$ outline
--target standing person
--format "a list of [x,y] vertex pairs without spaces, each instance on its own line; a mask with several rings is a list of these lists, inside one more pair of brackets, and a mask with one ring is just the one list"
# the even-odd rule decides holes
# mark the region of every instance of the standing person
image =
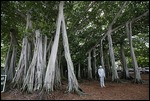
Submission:
[[105,76],[105,72],[103,68],[101,67],[103,66],[99,66],[98,70],[98,74],[100,78],[100,83],[101,87],[105,87],[104,80]]

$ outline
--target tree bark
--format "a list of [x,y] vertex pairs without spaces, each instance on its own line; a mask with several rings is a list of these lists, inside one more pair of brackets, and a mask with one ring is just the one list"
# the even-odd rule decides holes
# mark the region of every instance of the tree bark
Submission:
[[26,36],[24,39],[23,37],[22,50],[20,56],[19,62],[17,68],[17,70],[13,79],[12,83],[14,83],[14,88],[17,84],[17,88],[18,86],[20,88],[22,85],[27,73],[29,61],[30,51],[29,52],[30,48],[30,45]]
[[141,74],[140,76],[140,71],[138,70],[138,66],[135,55],[132,43],[132,28],[131,23],[127,22],[126,24],[126,28],[127,36],[129,40],[130,49],[131,53],[132,63],[134,68],[135,80],[134,82],[137,83],[142,83]]
[[110,65],[109,55],[109,51],[108,49],[105,57],[106,57],[106,64],[107,64],[105,69],[106,71],[105,70],[106,74],[106,78],[107,77],[111,76],[112,72]]
[[7,55],[5,63],[5,75],[7,75],[7,81],[11,82],[12,81],[15,74],[16,64],[17,47],[18,43],[17,38],[17,33],[15,29],[10,29],[10,36],[11,38],[10,45]]
[[63,13],[63,3],[60,3],[59,6],[59,12],[58,16],[57,25],[56,33],[53,45],[52,46],[51,53],[48,64],[45,77],[44,84],[44,90],[45,88],[47,92],[51,92],[55,89],[53,89],[54,83],[55,69],[56,55],[57,57],[58,45],[59,41],[60,31],[61,21]]
[[126,58],[124,52],[124,48],[122,42],[120,45],[121,50],[121,54],[122,60],[121,58],[123,66],[123,67],[125,74],[125,78],[128,79],[129,79],[129,73],[127,65]]
[[96,48],[94,48],[93,51],[94,63],[94,69],[95,81],[97,78],[97,69],[98,71],[96,64]]
[[103,52],[103,42],[102,44],[103,40],[101,40],[100,47],[100,54],[101,64],[103,68],[105,67],[104,63]]
[[35,31],[36,35],[37,44],[36,45],[38,46],[36,46],[38,50],[37,53],[37,61],[36,59],[37,63],[35,68],[36,70],[35,75],[35,79],[34,90],[38,90],[42,88],[42,83],[43,79],[42,81],[43,76],[42,78],[43,73],[42,75],[43,71],[43,61],[44,63],[43,59],[44,61],[43,56],[42,41],[42,35],[40,35],[40,31],[38,30]]
[[112,81],[117,81],[117,83],[119,79],[118,74],[116,69],[115,60],[113,49],[112,43],[112,39],[110,34],[111,30],[110,28],[108,31],[109,34],[106,36],[108,36],[109,48],[111,61],[112,67]]
[[[31,44],[33,43],[30,43],[26,35],[24,39],[23,37],[22,49],[19,61],[17,68],[17,72],[16,72],[14,77],[12,81],[13,84],[14,82],[14,88],[16,85],[20,88],[22,86],[25,80],[27,74],[27,70],[28,70],[32,55],[31,52],[32,52],[31,47],[32,49]],[[27,18],[26,20],[27,24],[26,22],[26,27],[25,31],[27,32],[28,29],[32,29],[32,25],[31,16],[28,12],[27,14]]]
[[[117,71],[115,67],[115,61],[113,49],[112,44],[111,31],[112,33],[112,27],[116,20],[121,14],[121,12],[127,3],[127,0],[123,5],[122,7],[116,15],[115,17],[108,27],[108,31],[107,32],[101,40],[101,46],[102,44],[103,39],[107,36],[106,35],[108,36],[109,47],[111,60],[112,66],[112,81],[117,81],[117,83],[119,79]],[[103,63],[103,60],[102,58],[102,62]],[[102,64],[102,66],[104,65]]]
[[40,35],[40,31],[38,30],[35,31],[36,36],[36,40],[34,50],[34,54],[32,60],[32,61],[27,72],[27,74],[24,80],[23,85],[23,90],[26,90],[26,87],[28,92],[32,92],[34,88],[35,91],[36,90],[40,90],[42,87],[42,82],[43,76],[42,78],[43,74],[42,75],[43,71],[43,61],[44,63],[43,59],[44,61],[42,54],[43,56],[42,41],[42,35]]
[[91,51],[89,51],[88,54],[88,79],[91,80],[92,80],[92,74],[91,61]]
[[54,87],[55,89],[59,89],[61,86],[61,81],[60,70],[58,60],[58,56],[56,59],[55,72],[54,84],[55,86]]
[[45,75],[46,71],[47,61],[46,62],[47,50],[47,36],[45,36],[43,48],[43,74],[42,72],[43,81],[41,82],[44,82]]
[[[72,60],[70,54],[68,40],[66,29],[64,17],[64,14],[62,17],[62,28],[63,42],[65,53],[65,57],[67,62],[68,74],[68,92],[75,92],[80,95],[80,94],[84,94],[83,93],[79,86],[78,82],[74,73],[74,69]],[[60,4],[64,4],[64,2],[60,2]]]
[[47,56],[48,60],[50,58],[51,50],[53,42],[53,37],[51,37],[49,44],[46,51]]

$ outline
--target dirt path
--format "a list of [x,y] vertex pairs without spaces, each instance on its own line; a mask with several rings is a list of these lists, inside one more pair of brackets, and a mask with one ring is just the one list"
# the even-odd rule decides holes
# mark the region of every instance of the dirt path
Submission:
[[[79,84],[83,91],[87,93],[88,95],[83,96],[79,96],[75,94],[67,93],[65,93],[65,91],[67,86],[67,82],[64,82],[63,86],[62,84],[62,90],[59,90],[55,91],[50,95],[48,97],[49,100],[53,99],[58,100],[149,100],[149,74],[142,74],[142,79],[146,82],[143,84],[135,84],[130,82],[118,83],[111,82],[111,80],[106,80],[105,84],[106,86],[105,88],[101,88],[98,80],[88,81],[89,80],[84,80],[81,82]],[[14,89],[1,93],[1,99],[6,100],[38,100],[39,98],[38,92],[36,92],[32,94],[22,93],[18,90],[16,89]]]

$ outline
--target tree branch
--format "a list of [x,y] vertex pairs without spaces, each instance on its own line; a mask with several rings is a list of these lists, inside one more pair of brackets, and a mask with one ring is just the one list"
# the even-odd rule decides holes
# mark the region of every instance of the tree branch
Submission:
[[[109,32],[111,33],[112,32],[112,29],[111,28],[112,28],[112,26],[115,23],[116,20],[119,16],[122,10],[124,9],[127,3],[127,1],[125,1],[125,3],[123,4],[122,8],[119,10],[119,12],[116,14],[115,18],[113,20],[110,25],[109,25],[107,33],[102,38],[101,40],[103,40],[106,37],[107,34],[109,34]],[[99,40],[97,43],[94,47],[97,46],[97,44],[99,44]],[[121,25],[117,27],[120,27]],[[93,47],[90,50],[93,49]],[[116,30],[116,29],[115,29]],[[114,31],[114,30],[113,30]]]
[[[84,25],[80,24],[77,28],[76,26],[76,29],[75,29],[74,28],[74,25],[76,25],[78,22],[78,20],[75,21],[75,22],[71,29],[74,29],[72,32],[76,32],[79,28],[82,28],[80,27]],[[95,1],[91,2],[85,11],[86,13],[95,3]],[[87,18],[86,17],[81,17],[83,18],[79,20],[80,22],[81,20],[81,23],[87,20]]]
[[26,23],[26,16],[24,14],[17,10],[14,11],[18,14],[18,15],[24,19],[23,22]]
[[112,22],[109,26],[112,26],[115,22],[116,20],[119,16],[121,12],[125,7],[127,3],[127,1],[125,1],[125,2],[120,10],[116,15]]
[[149,10],[147,11],[141,15],[136,18],[133,18],[131,21],[131,23],[143,17],[143,16],[147,16],[148,13],[149,15]]

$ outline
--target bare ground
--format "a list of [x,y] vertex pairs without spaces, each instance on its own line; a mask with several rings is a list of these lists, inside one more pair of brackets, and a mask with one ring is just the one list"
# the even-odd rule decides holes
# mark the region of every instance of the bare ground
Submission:
[[[131,81],[124,80],[123,83],[119,83],[111,82],[111,79],[106,79],[105,84],[106,87],[105,88],[101,88],[99,84],[99,80],[95,80],[91,81],[85,80],[80,81],[79,84],[81,88],[87,95],[81,96],[71,93],[66,93],[67,82],[63,80],[63,84],[61,90],[57,90],[47,96],[47,100],[149,100],[149,74],[142,74],[141,76],[144,81],[144,83],[142,84],[136,84]],[[9,90],[4,91],[6,92],[1,93],[1,100],[39,100],[40,98],[39,92],[35,92],[31,94],[30,94],[23,92],[23,94],[20,90],[16,89],[11,89]]]

